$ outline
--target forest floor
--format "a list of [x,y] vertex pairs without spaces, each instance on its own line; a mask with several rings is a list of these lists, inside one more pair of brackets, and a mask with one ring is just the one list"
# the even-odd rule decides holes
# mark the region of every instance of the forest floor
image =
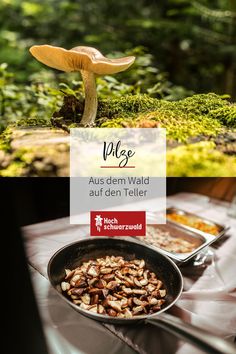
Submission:
[[[167,129],[167,176],[236,176],[236,105],[230,103],[225,99],[214,94],[200,94],[179,101],[173,102],[151,98],[146,95],[129,95],[116,98],[99,100],[98,112],[96,122],[96,127],[132,127],[149,128],[162,127]],[[77,127],[83,112],[83,103],[72,96],[66,96],[64,103],[59,112],[55,112],[50,122],[45,120],[45,124],[38,125],[37,119],[30,120],[24,119],[10,126],[0,135],[0,176],[69,176],[69,131],[71,127]]]

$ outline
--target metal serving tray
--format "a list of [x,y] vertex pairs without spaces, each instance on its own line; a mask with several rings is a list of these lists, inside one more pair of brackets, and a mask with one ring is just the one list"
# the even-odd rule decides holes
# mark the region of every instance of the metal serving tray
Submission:
[[192,231],[196,233],[204,236],[209,235],[213,237],[215,241],[225,234],[226,232],[229,228],[224,225],[217,223],[216,222],[203,217],[193,213],[188,212],[184,210],[174,207],[171,207],[167,208],[166,213],[167,214],[175,213],[181,215],[185,215],[189,217],[193,217],[199,219],[209,225],[215,226],[219,229],[219,233],[216,235],[204,232],[198,229],[173,221],[169,219],[166,219],[172,224],[180,226],[187,230]]
[[203,221],[209,224],[217,225],[221,229],[218,235],[214,235],[200,231],[200,230],[193,228],[187,226],[167,219],[165,224],[152,224],[148,225],[149,223],[155,221],[156,217],[154,213],[148,213],[147,218],[147,227],[155,227],[162,230],[169,232],[171,236],[185,239],[187,238],[199,241],[199,245],[191,252],[187,253],[181,253],[169,252],[147,241],[147,237],[135,237],[139,242],[143,242],[157,249],[175,261],[179,263],[187,262],[188,261],[195,256],[202,250],[210,245],[224,235],[229,228],[227,227],[198,216],[198,215],[186,212],[177,208],[171,208],[166,209],[171,211],[185,213],[192,216],[199,218]]
[[179,262],[185,262],[196,255],[198,252],[208,245],[210,240],[208,240],[204,237],[191,231],[186,230],[181,227],[182,226],[172,225],[173,224],[167,222],[166,224],[160,225],[148,225],[146,226],[152,228],[156,228],[160,230],[165,232],[169,232],[171,236],[175,238],[184,239],[196,244],[196,248],[191,252],[181,253],[171,252],[159,247],[148,240],[147,236],[145,237],[140,237],[139,240],[140,241],[159,249],[160,251],[169,257]]

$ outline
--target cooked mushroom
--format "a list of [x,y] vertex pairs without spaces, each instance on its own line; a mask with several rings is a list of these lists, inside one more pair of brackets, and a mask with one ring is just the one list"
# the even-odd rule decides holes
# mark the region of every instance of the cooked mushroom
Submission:
[[65,269],[65,271],[66,275],[65,280],[68,280],[74,275],[75,271],[76,270],[71,271],[70,269]]
[[98,309],[98,313],[101,314],[105,313],[105,309],[104,308],[100,303],[97,308]]
[[136,306],[138,307],[134,307],[132,311],[134,315],[140,312],[143,312],[144,309],[143,306]]
[[129,318],[133,317],[132,312],[130,310],[126,308],[124,312],[124,314],[125,318]]
[[108,309],[107,312],[109,316],[116,317],[117,315],[116,311],[113,309]]
[[71,295],[71,299],[74,300],[78,300],[79,298],[79,296],[75,295]]
[[62,281],[61,286],[62,291],[65,291],[70,289],[70,284],[67,282],[63,282]]
[[69,50],[59,47],[48,45],[35,45],[30,48],[30,52],[37,60],[50,67],[66,72],[80,71],[83,80],[85,91],[85,103],[83,115],[81,122],[81,125],[86,126],[92,126],[96,117],[98,101],[97,103],[96,80],[96,75],[110,75],[127,70],[133,63],[136,58],[132,56],[115,59],[110,59],[105,57],[96,49],[91,47],[81,46],[75,47]]
[[114,309],[115,311],[120,312],[122,311],[120,302],[118,301],[109,301],[108,299],[108,305]]
[[[137,278],[134,278],[134,281],[135,285],[139,286],[137,287],[142,287],[143,286]],[[146,284],[145,283],[145,285],[146,285]]]
[[151,305],[157,305],[159,300],[153,297],[154,298],[150,298],[149,303]]
[[106,274],[103,276],[103,280],[108,281],[112,280],[113,278],[114,280],[115,275],[113,274]]
[[99,279],[96,283],[96,287],[100,289],[104,289],[106,287],[106,283],[103,279]]
[[84,288],[73,288],[70,290],[70,294],[69,293],[68,291],[68,293],[69,295],[75,295],[79,296],[82,295],[85,290]]
[[130,286],[134,286],[134,282],[133,278],[129,277],[126,277],[126,275],[124,278],[126,282],[125,285],[127,283],[128,288]]
[[81,304],[81,300],[73,300],[73,302],[76,306],[77,305]]
[[133,293],[136,294],[141,295],[145,295],[147,293],[146,290],[142,289],[133,289]]
[[112,272],[112,268],[108,268],[102,267],[104,268],[100,268],[100,273],[103,274],[108,274]]
[[122,298],[124,299],[121,299],[120,303],[122,308],[128,307],[129,306],[128,299],[126,298]]
[[133,300],[134,304],[136,304],[136,305],[144,307],[148,305],[148,303],[140,300],[138,298],[134,297]]
[[98,311],[97,312],[98,308],[97,310],[97,305],[93,305],[91,306],[90,306],[88,310],[91,312],[93,312],[97,313]]
[[70,284],[73,286],[75,286],[75,284],[79,279],[80,281],[81,275],[75,275],[75,277],[74,275],[70,281]]
[[86,293],[87,294],[85,294],[82,296],[81,297],[82,302],[85,304],[89,305],[90,303],[90,295]]
[[156,288],[154,285],[149,283],[147,286],[147,290],[150,292],[153,292]]
[[128,295],[132,294],[133,292],[131,288],[127,288],[123,287],[124,294],[125,293]]
[[87,286],[86,281],[82,279],[80,279],[76,281],[74,285],[74,286],[78,287],[82,287],[82,288]]
[[143,268],[139,269],[137,272],[137,276],[140,277],[143,275]]
[[[137,316],[150,313],[154,313],[160,310],[165,301],[166,291],[161,280],[157,278],[156,274],[145,268],[145,262],[142,260],[125,261],[122,257],[109,256],[86,262],[74,270],[66,269],[64,281],[69,276],[70,283],[65,281],[61,283],[61,288],[71,299],[74,304],[79,306],[84,309],[97,313],[122,318],[130,318],[133,316]],[[135,277],[129,273],[139,274]]]
[[93,289],[89,289],[89,293],[92,295],[93,295],[100,294],[98,295],[102,294],[102,289],[96,288],[91,288]]
[[97,277],[99,275],[98,270],[96,267],[92,266],[91,266],[88,271],[87,273],[92,276],[95,277]]
[[107,286],[107,289],[113,290],[114,289],[119,285],[119,283],[115,281],[111,281],[107,284],[106,288]]
[[90,305],[88,305],[82,302],[80,305],[80,308],[87,310],[90,308]]
[[88,283],[91,288],[96,282],[96,288],[97,286],[97,285],[100,280],[96,277],[94,278],[93,278],[90,280],[88,280]]
[[102,289],[102,293],[104,298],[106,298],[109,293],[109,290],[107,289]]
[[98,304],[99,302],[99,295],[98,294],[94,294],[96,295],[92,296],[91,302],[92,306],[94,304]]
[[123,313],[119,313],[118,312],[117,317],[121,318],[125,318],[125,315]]
[[161,298],[162,296],[162,298],[166,296],[166,290],[164,289],[160,289],[159,292]]

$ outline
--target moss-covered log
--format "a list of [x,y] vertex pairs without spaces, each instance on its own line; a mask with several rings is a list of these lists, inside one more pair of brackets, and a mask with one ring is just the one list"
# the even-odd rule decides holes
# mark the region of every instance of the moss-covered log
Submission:
[[[127,95],[116,98],[99,100],[98,112],[96,122],[97,127],[138,127],[149,128],[162,127],[166,128],[168,149],[167,154],[167,172],[169,176],[235,176],[236,154],[236,105],[229,102],[226,98],[211,93],[196,95],[179,101],[171,102],[152,98],[146,95]],[[61,139],[67,140],[70,127],[79,127],[83,109],[83,102],[78,101],[74,96],[67,96],[61,109],[52,116],[52,125],[63,129],[53,129],[49,127],[37,128],[37,120],[19,121],[17,125],[23,127],[28,125],[32,128],[23,129],[7,128],[0,138],[0,176],[15,175],[68,175],[69,155],[68,143],[61,144]],[[63,159],[60,158],[60,148],[64,149]],[[32,136],[26,136],[31,132]],[[43,122],[38,122],[39,126]]]

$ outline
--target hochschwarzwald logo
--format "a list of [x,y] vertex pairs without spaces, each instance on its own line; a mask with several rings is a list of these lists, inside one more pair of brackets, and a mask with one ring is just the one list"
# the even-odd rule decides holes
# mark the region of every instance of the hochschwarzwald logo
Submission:
[[101,236],[99,235],[108,236],[145,236],[146,232],[146,216],[144,211],[108,211],[90,211],[90,228],[91,236]]

